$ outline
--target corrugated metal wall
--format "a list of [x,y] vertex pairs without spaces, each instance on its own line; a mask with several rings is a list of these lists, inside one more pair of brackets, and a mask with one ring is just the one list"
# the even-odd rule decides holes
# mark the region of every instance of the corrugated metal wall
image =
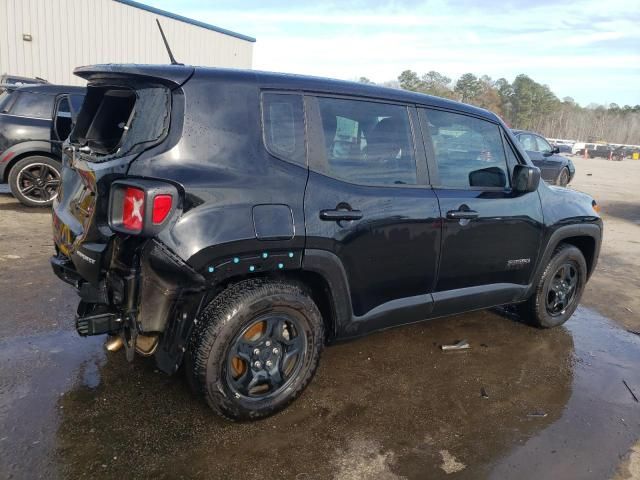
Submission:
[[[45,78],[53,83],[72,84],[84,84],[83,80],[73,75],[73,69],[77,66],[99,63],[168,63],[168,57],[155,22],[156,17],[160,20],[174,55],[179,62],[195,65],[251,68],[253,43],[245,40],[166,17],[111,0],[0,0],[0,74],[7,73],[24,76]],[[23,34],[31,34],[32,41],[23,41]]]

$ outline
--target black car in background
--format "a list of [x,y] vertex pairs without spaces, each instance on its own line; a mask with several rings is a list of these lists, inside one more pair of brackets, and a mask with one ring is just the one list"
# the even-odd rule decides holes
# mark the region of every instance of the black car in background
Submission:
[[565,187],[572,179],[575,173],[575,167],[569,158],[559,155],[560,151],[558,147],[552,147],[548,141],[543,137],[535,133],[522,130],[512,130],[514,134],[529,156],[532,161],[541,171],[542,178],[548,183]]
[[49,206],[56,194],[60,179],[61,142],[68,137],[76,114],[84,100],[85,88],[46,84],[15,87],[5,85],[0,95],[0,181],[9,183],[12,193],[23,204],[29,206]]

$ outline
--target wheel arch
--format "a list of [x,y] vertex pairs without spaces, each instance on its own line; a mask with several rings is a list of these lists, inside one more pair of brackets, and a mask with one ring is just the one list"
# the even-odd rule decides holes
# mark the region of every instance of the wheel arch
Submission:
[[205,304],[231,285],[252,278],[259,278],[290,282],[299,285],[312,299],[320,311],[324,323],[326,335],[325,342],[331,342],[338,334],[340,326],[348,318],[346,312],[341,312],[340,305],[344,306],[341,299],[336,298],[336,292],[331,288],[336,286],[331,280],[315,269],[303,269],[278,272],[263,272],[255,274],[248,274],[230,277],[207,294],[207,301],[202,303]]
[[531,286],[533,289],[557,247],[562,243],[570,244],[579,249],[585,258],[588,274],[587,278],[588,280],[596,267],[601,244],[602,230],[600,223],[590,223],[586,224],[580,224],[563,226],[554,231],[550,236],[535,272]]
[[19,149],[15,154],[10,160],[5,167],[3,173],[2,180],[4,183],[8,182],[9,175],[11,170],[15,165],[19,161],[30,156],[43,156],[51,159],[60,163],[60,159],[54,155],[51,151],[44,150],[30,149]]

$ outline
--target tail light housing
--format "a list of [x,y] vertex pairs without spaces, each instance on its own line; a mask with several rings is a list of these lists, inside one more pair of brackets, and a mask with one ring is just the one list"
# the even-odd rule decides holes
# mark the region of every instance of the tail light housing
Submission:
[[115,231],[128,234],[148,236],[153,236],[165,227],[175,215],[180,208],[178,190],[174,185],[164,182],[145,179],[115,180],[111,185],[109,201],[109,226]]

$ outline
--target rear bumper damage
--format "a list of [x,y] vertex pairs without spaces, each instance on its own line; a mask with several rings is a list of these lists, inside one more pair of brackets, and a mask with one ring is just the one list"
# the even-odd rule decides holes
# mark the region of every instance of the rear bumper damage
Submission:
[[[80,298],[76,316],[76,329],[81,336],[108,334],[121,336],[124,344],[128,359],[132,361],[136,348],[138,334],[158,339],[152,350],[137,351],[144,354],[154,353],[159,368],[168,373],[174,373],[181,363],[194,318],[198,311],[203,295],[205,279],[159,241],[153,238],[143,242],[134,249],[122,248],[117,244],[110,248],[104,248],[104,252],[113,252],[110,259],[103,258],[100,263],[108,269],[101,271],[97,281],[87,281],[77,270],[69,258],[60,253],[50,259],[54,273],[61,279],[75,288]],[[118,252],[130,251],[126,258],[121,258]],[[115,238],[114,242],[127,242]]]

